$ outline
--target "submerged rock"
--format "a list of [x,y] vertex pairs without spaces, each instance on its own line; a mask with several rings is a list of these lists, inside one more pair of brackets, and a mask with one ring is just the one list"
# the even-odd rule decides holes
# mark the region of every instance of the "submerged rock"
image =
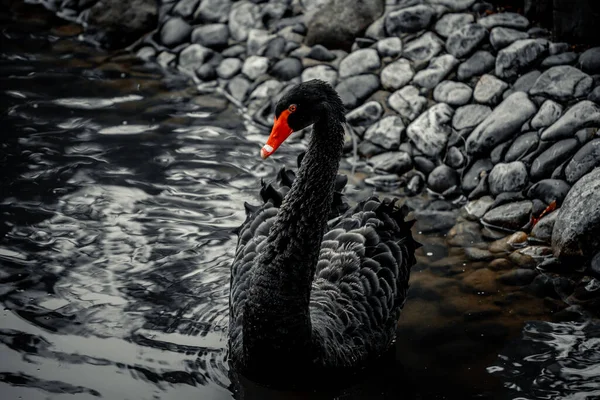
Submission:
[[600,107],[587,99],[578,103],[566,111],[566,113],[552,125],[541,133],[541,139],[547,141],[555,140],[568,137],[572,137],[580,128],[592,125],[600,125]]
[[550,97],[557,100],[564,101],[570,100],[577,98],[585,97],[592,90],[593,80],[590,76],[571,66],[564,65],[550,68],[539,77],[530,91],[531,95],[536,96],[540,95]]
[[407,129],[407,135],[414,144],[416,148],[426,155],[436,158],[440,155],[445,148],[451,131],[450,122],[454,112],[452,108],[444,103],[438,103],[430,108],[409,125]]

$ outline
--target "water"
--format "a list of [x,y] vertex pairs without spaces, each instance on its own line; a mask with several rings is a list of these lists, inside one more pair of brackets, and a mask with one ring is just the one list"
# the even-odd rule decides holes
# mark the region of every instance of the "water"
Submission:
[[[489,293],[473,290],[462,280],[482,265],[466,261],[461,248],[447,248],[443,235],[414,233],[423,244],[412,277],[411,295],[400,321],[395,357],[378,370],[353,380],[352,386],[312,392],[279,392],[262,388],[229,373],[226,353],[228,274],[237,239],[231,231],[244,220],[243,201],[258,202],[259,179],[273,177],[282,165],[294,167],[301,139],[284,146],[266,162],[257,156],[266,134],[248,126],[242,113],[218,94],[200,94],[189,83],[127,57],[112,58],[66,35],[77,29],[27,7],[16,24],[9,19],[20,10],[6,6],[2,18],[0,69],[2,122],[0,218],[0,389],[5,399],[243,399],[318,398],[329,399],[456,398],[532,398],[542,390],[546,399],[583,392],[578,398],[598,398],[598,368],[598,330],[583,322],[548,322],[562,307],[559,302],[540,299],[516,288],[501,286]],[[358,173],[349,180],[348,195],[354,202],[372,192]],[[523,341],[532,343],[531,363],[515,366],[511,361],[523,359]]]

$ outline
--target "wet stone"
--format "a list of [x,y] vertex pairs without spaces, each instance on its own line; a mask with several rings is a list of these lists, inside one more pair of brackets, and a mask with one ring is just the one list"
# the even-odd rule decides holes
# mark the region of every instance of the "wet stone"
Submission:
[[493,203],[493,198],[490,196],[484,196],[476,200],[469,201],[465,206],[465,211],[470,219],[475,219],[477,220],[483,217],[485,214],[491,207]]
[[427,99],[420,95],[419,91],[416,87],[409,85],[393,93],[388,99],[388,105],[400,115],[410,121],[411,121],[421,114],[427,103]]
[[498,26],[510,28],[521,29],[526,29],[529,25],[528,19],[521,15],[516,13],[508,12],[503,13],[499,13],[490,15],[479,19],[478,23],[485,27],[487,29],[491,29]]
[[508,163],[500,163],[495,165],[488,177],[488,182],[490,191],[494,196],[504,192],[520,191],[526,187],[529,180],[527,170],[524,164],[519,161]]
[[336,57],[334,53],[333,53],[322,45],[318,44],[313,46],[307,56],[309,58],[316,60],[327,62],[334,60]]
[[443,37],[449,37],[453,32],[466,25],[474,22],[474,18],[472,14],[464,13],[449,13],[443,15],[437,22],[434,29],[435,29],[436,33]]
[[365,74],[363,75],[352,76],[339,83],[335,88],[346,107],[353,108],[361,103],[378,89],[380,84],[378,76],[370,74]]
[[509,236],[505,236],[492,242],[488,247],[489,250],[494,253],[503,253],[512,252],[515,247],[520,247],[520,245],[526,242],[528,238],[527,233],[520,231],[518,231]]
[[413,78],[414,74],[411,64],[408,60],[402,58],[383,68],[381,72],[381,83],[384,88],[391,91],[399,89],[407,84]]
[[578,103],[566,111],[563,116],[547,129],[542,132],[541,139],[546,141],[555,140],[567,137],[572,137],[580,128],[592,125],[600,125],[600,107],[587,99]]
[[239,73],[242,65],[242,61],[237,58],[224,58],[216,70],[218,76],[223,79],[228,79]]
[[478,102],[484,104],[497,105],[502,99],[502,95],[509,85],[505,82],[491,75],[486,74],[481,77],[476,86],[474,92],[474,99]]
[[507,162],[511,162],[519,160],[537,148],[539,142],[539,138],[537,132],[528,132],[518,136],[508,149],[503,159]]
[[195,72],[196,76],[200,79],[204,81],[208,81],[213,80],[217,78],[217,75],[216,70],[214,66],[210,64],[204,64],[195,70]]
[[350,125],[355,126],[371,126],[380,119],[383,113],[383,108],[379,102],[375,101],[370,101],[353,110],[346,115],[346,120]]
[[591,91],[593,83],[593,79],[588,75],[582,72],[579,69],[569,66],[564,65],[550,68],[539,77],[534,85],[530,90],[530,94],[535,96],[539,95],[543,96],[550,97],[556,100],[563,101],[571,100],[577,98],[585,97]]
[[454,67],[458,64],[458,60],[452,55],[448,54],[432,59],[429,65],[426,69],[420,71],[414,76],[413,83],[428,89],[432,89],[446,77]]
[[431,157],[438,157],[445,148],[451,131],[450,122],[454,112],[452,108],[444,103],[438,103],[430,108],[409,125],[407,129],[407,134],[410,139],[418,150]]
[[477,23],[473,23],[464,26],[453,32],[448,38],[446,42],[446,50],[451,54],[458,58],[462,58],[473,52],[477,47],[486,37],[488,33],[484,27]]
[[578,54],[574,52],[566,52],[560,54],[552,55],[544,59],[541,64],[540,64],[542,68],[548,68],[561,65],[571,65],[575,63],[578,58]]
[[403,56],[413,61],[429,61],[441,51],[443,42],[436,35],[431,32],[427,32],[415,40],[413,40],[405,45]]
[[429,188],[435,192],[440,193],[440,194],[445,192],[449,189],[460,184],[460,178],[457,172],[453,169],[448,166],[442,164],[442,165],[436,167],[429,175],[427,182]]
[[376,45],[376,48],[379,53],[381,57],[395,57],[401,54],[403,47],[401,39],[397,37],[390,37],[383,39],[379,40]]
[[410,178],[406,186],[407,192],[413,195],[415,195],[421,193],[421,192],[424,188],[424,180],[422,176],[420,174],[416,174]]
[[462,181],[462,187],[465,192],[470,192],[475,189],[478,185],[480,181],[482,173],[491,171],[494,165],[489,159],[477,159],[473,164],[464,174]]
[[531,127],[534,129],[546,128],[554,123],[559,119],[562,114],[563,106],[551,100],[546,100],[541,106],[537,114],[533,118],[531,122]]
[[301,75],[302,83],[314,79],[319,79],[327,82],[334,86],[337,84],[338,79],[338,75],[337,71],[333,68],[327,65],[317,65],[317,66],[306,68]]
[[432,172],[435,167],[436,166],[434,162],[429,159],[425,157],[420,156],[416,156],[413,160],[416,169],[426,175],[428,175]]
[[232,3],[231,0],[202,0],[199,6],[194,15],[194,19],[206,22],[226,22],[228,18]]
[[511,145],[511,141],[507,141],[498,145],[491,151],[490,156],[492,163],[497,164],[501,162],[505,154]]
[[192,32],[191,37],[192,43],[197,43],[210,48],[221,48],[227,46],[229,35],[227,25],[223,24],[208,24],[195,28]]
[[497,207],[489,211],[484,215],[483,220],[486,223],[498,227],[507,229],[518,230],[529,222],[532,209],[532,202],[528,200],[518,202],[505,204]]
[[387,116],[369,128],[366,132],[365,139],[386,149],[391,150],[399,149],[398,148],[400,144],[401,136],[405,129],[404,125],[401,118],[397,116]]
[[290,80],[301,75],[303,69],[301,61],[296,58],[290,57],[292,58],[285,58],[275,63],[271,69],[270,74],[274,77],[284,81]]
[[482,268],[472,272],[467,276],[463,279],[463,283],[469,288],[475,292],[492,293],[496,292],[498,289],[496,282],[496,274],[488,268]]
[[385,28],[389,36],[399,36],[403,33],[408,33],[417,32],[428,27],[435,15],[435,11],[432,7],[424,5],[414,5],[416,6],[409,7],[388,13],[385,19]]
[[390,173],[394,173],[400,175],[412,169],[412,161],[410,157],[407,153],[398,151],[399,152],[388,152],[376,155],[370,158],[368,162],[375,170],[379,170]]
[[445,163],[449,166],[455,169],[458,169],[464,166],[466,160],[464,154],[456,147],[452,146],[447,150],[446,156]]
[[592,74],[600,74],[600,47],[595,47],[588,50],[581,54],[578,64],[584,72]]
[[509,270],[511,269],[515,266],[512,262],[505,258],[499,258],[491,261],[488,266],[491,270],[497,271],[504,270]]
[[469,247],[464,249],[465,253],[465,255],[469,260],[474,261],[491,261],[494,257],[494,256],[489,250],[485,249],[481,249],[473,247]]
[[260,76],[266,73],[269,67],[269,59],[265,57],[259,56],[249,56],[245,61],[242,67],[242,73],[252,80],[256,79]]
[[466,80],[490,71],[494,68],[496,60],[492,54],[486,51],[476,51],[471,57],[458,66],[457,75],[458,80]]
[[600,165],[600,139],[594,139],[586,144],[574,155],[572,159],[567,165],[565,169],[565,176],[567,181],[572,184],[577,181],[596,167]]
[[453,118],[452,125],[455,130],[459,132],[463,131],[469,131],[473,129],[477,126],[490,115],[492,111],[490,107],[481,105],[471,104],[458,108]]
[[478,183],[474,190],[468,194],[468,200],[474,200],[489,194],[488,176],[488,172],[481,172]]
[[552,233],[558,212],[559,211],[555,211],[542,217],[532,229],[531,236],[535,238],[549,243],[551,241]]
[[472,90],[467,84],[451,81],[443,81],[435,87],[433,95],[436,102],[446,103],[455,106],[461,106],[468,103],[472,95]]
[[161,43],[168,47],[173,47],[185,42],[189,39],[191,34],[192,30],[191,26],[185,21],[181,18],[177,17],[168,20],[162,27],[160,31],[160,39]]
[[231,11],[229,15],[229,30],[233,39],[237,41],[245,41],[248,37],[249,31],[253,28],[257,28],[261,25],[260,16],[260,8],[258,5],[248,1],[244,0],[237,2],[231,7]]
[[501,27],[496,27],[491,30],[490,35],[490,42],[495,49],[500,50],[506,47],[516,41],[529,38],[528,34],[524,32],[509,28]]
[[426,210],[419,210],[414,212],[414,216],[416,220],[415,229],[419,232],[425,233],[440,232],[446,232],[453,227],[459,214],[455,211],[448,211]]
[[519,286],[524,286],[530,284],[538,274],[537,270],[520,268],[505,273],[499,276],[498,279],[500,282],[506,285]]
[[375,49],[361,49],[351,53],[341,61],[339,68],[339,74],[341,78],[343,78],[363,74],[377,70],[380,67],[381,63],[378,53]]
[[551,176],[552,172],[564,162],[568,160],[575,153],[579,147],[579,143],[576,139],[573,138],[569,139],[565,139],[557,142],[541,154],[533,161],[530,172],[532,181],[537,181]]
[[496,66],[495,71],[497,76],[501,78],[511,78],[515,77],[524,69],[529,67],[547,53],[549,42],[543,39],[525,39],[516,41],[509,46],[499,51],[496,61]]

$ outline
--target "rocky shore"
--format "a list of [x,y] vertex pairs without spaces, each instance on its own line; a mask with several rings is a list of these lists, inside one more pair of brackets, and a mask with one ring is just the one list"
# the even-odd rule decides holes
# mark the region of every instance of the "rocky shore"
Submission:
[[[528,285],[541,292],[568,293],[569,303],[600,302],[600,159],[600,47],[578,51],[570,44],[552,42],[550,32],[535,26],[522,15],[497,9],[479,0],[376,0],[367,3],[357,0],[159,0],[137,0],[111,20],[112,1],[104,0],[47,1],[43,3],[67,16],[81,19],[101,31],[105,21],[126,21],[129,36],[136,34],[142,37],[129,47],[142,59],[188,75],[205,88],[219,88],[240,105],[257,125],[270,126],[275,99],[297,82],[317,78],[329,81],[339,92],[347,108],[348,127],[356,138],[363,167],[373,173],[372,185],[383,185],[405,191],[423,230],[447,231],[447,244],[464,248],[468,258],[488,263],[479,271],[506,270],[498,279],[508,284]],[[347,149],[350,155],[353,146],[349,134]],[[115,34],[102,36],[110,43]]]

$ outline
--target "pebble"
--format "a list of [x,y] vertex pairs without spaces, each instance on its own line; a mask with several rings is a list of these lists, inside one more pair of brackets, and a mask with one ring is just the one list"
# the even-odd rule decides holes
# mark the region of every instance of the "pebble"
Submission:
[[239,75],[233,78],[228,82],[227,87],[228,92],[238,101],[244,101],[250,88],[251,83],[245,78]]
[[410,82],[414,75],[414,71],[409,61],[405,59],[401,58],[383,68],[381,72],[381,83],[384,88],[391,91],[397,90],[405,86],[409,82]]
[[429,4],[430,3],[434,5],[442,6],[442,10],[445,11],[448,9],[452,11],[461,11],[469,9],[474,4],[476,0],[429,0]]
[[334,60],[336,57],[334,53],[333,53],[322,45],[318,44],[311,48],[309,54],[308,52],[307,57],[316,60],[328,62]]
[[339,68],[339,76],[342,78],[368,73],[379,69],[381,62],[378,54],[375,49],[361,49],[351,53],[341,61]]
[[568,137],[572,137],[574,133],[584,126],[595,125],[600,125],[600,107],[593,102],[587,100],[583,100],[566,111],[566,113],[552,125],[542,132],[541,139],[547,141],[555,140]]
[[529,222],[532,209],[532,202],[528,200],[501,205],[489,211],[484,215],[483,220],[486,223],[501,228],[515,230],[520,229]]
[[579,59],[578,64],[583,71],[592,74],[600,74],[600,47],[595,47],[587,50],[580,55]]
[[505,82],[491,75],[485,74],[479,80],[476,86],[473,94],[476,101],[483,104],[497,105],[502,99],[502,95],[509,85]]
[[530,66],[540,58],[546,54],[548,50],[549,42],[543,39],[525,39],[516,41],[507,47],[499,51],[496,60],[496,66],[495,71],[497,76],[501,78],[512,78],[518,76],[522,70]]
[[445,163],[449,166],[453,168],[458,169],[464,166],[466,160],[464,155],[457,147],[451,146],[448,150],[446,154]]
[[446,103],[453,106],[461,106],[467,104],[471,98],[473,91],[469,86],[463,83],[451,81],[443,81],[435,87],[433,94],[435,102]]
[[389,107],[408,120],[412,121],[421,114],[427,103],[427,99],[421,95],[418,89],[412,85],[408,85],[390,95],[388,102]]
[[195,71],[196,76],[200,79],[204,81],[208,81],[213,80],[217,78],[217,74],[214,66],[210,64],[207,63],[202,65],[198,68]]
[[429,175],[433,170],[436,166],[436,164],[428,158],[421,156],[415,156],[413,161],[414,161],[415,168],[426,175]]
[[582,72],[578,69],[567,65],[563,65],[550,68],[541,75],[530,90],[530,94],[534,96],[541,96],[550,97],[556,100],[562,101],[566,101],[584,97],[591,91],[593,83],[593,79],[588,75]]
[[446,241],[448,245],[456,247],[471,247],[480,245],[484,240],[481,234],[481,229],[478,222],[460,221],[447,232]]
[[394,152],[388,152],[376,155],[368,159],[368,163],[373,166],[374,170],[379,170],[390,173],[394,173],[400,175],[412,169],[412,161],[410,157],[407,153],[399,151]]
[[260,18],[260,8],[258,5],[246,0],[235,2],[231,9],[229,16],[229,25],[228,25],[230,33],[233,39],[237,41],[243,41],[247,40],[249,32],[252,28],[259,28],[261,23]]
[[242,73],[252,80],[256,80],[260,76],[266,73],[269,67],[269,59],[265,57],[252,55],[248,57],[245,61],[242,67]]
[[376,49],[381,57],[396,57],[401,54],[403,49],[402,40],[397,37],[391,37],[379,40],[376,45]]
[[521,15],[516,13],[510,12],[504,12],[490,15],[479,19],[478,23],[485,27],[487,29],[491,29],[495,27],[499,26],[518,29],[526,29],[529,25],[528,19]]
[[596,103],[596,104],[600,104],[600,86],[596,86],[589,94],[587,99]]
[[458,108],[453,118],[452,125],[455,130],[459,132],[465,132],[469,133],[484,120],[490,115],[492,111],[490,107],[476,104],[471,104]]
[[300,46],[294,42],[287,42],[283,37],[277,36],[270,40],[267,44],[262,55],[270,59],[278,59],[282,58],[284,54],[290,53],[286,49],[287,45],[291,45],[290,48],[297,48]]
[[446,42],[446,50],[457,58],[463,58],[473,52],[486,37],[488,34],[487,30],[482,25],[475,23],[465,25],[452,33],[448,38]]
[[409,7],[394,11],[388,13],[385,18],[385,28],[389,36],[399,36],[404,33],[411,33],[420,31],[428,27],[435,15],[435,11],[432,7],[425,5],[414,5],[416,6]]
[[337,83],[338,79],[338,73],[335,69],[330,66],[326,65],[319,65],[307,68],[302,72],[301,77],[302,82],[304,82],[315,79],[319,79],[327,82],[334,86],[334,88]]
[[519,161],[508,163],[500,163],[496,164],[489,174],[488,179],[489,188],[492,195],[497,195],[506,192],[513,192],[523,190],[527,185],[529,180],[528,176],[527,169],[523,163]]
[[296,58],[291,57],[289,58],[285,58],[275,63],[271,69],[270,74],[274,77],[284,81],[288,81],[301,75],[303,69],[301,61]]
[[532,229],[531,236],[543,241],[550,243],[554,226],[558,212],[559,211],[555,211],[542,217]]
[[498,145],[491,151],[490,156],[490,160],[491,160],[493,164],[497,164],[501,162],[504,156],[508,149],[511,145],[511,141],[507,141]]
[[446,146],[451,130],[450,122],[452,118],[454,111],[450,106],[444,103],[439,103],[431,107],[408,126],[407,131],[408,136],[417,149],[426,155],[435,158],[439,157]]
[[212,51],[198,44],[192,44],[182,50],[180,54],[179,53],[178,66],[179,68],[185,70],[192,71],[197,68],[201,65],[209,58],[212,53]]
[[176,55],[172,53],[165,51],[163,51],[157,55],[157,63],[164,68],[166,68],[171,67],[173,63],[174,64],[176,57]]
[[491,30],[490,35],[490,42],[497,51],[502,49],[508,46],[518,40],[527,39],[530,37],[527,33],[513,29],[502,27],[496,27]]
[[191,37],[192,43],[197,43],[210,48],[222,48],[226,46],[228,42],[229,32],[227,25],[223,24],[208,24],[195,28],[192,32]]
[[522,92],[516,92],[508,97],[498,106],[491,113],[469,136],[466,142],[467,154],[478,154],[490,151],[498,144],[510,139],[521,126],[534,115],[536,111],[536,107],[526,94]]
[[232,4],[232,0],[202,0],[194,15],[194,20],[206,22],[226,22],[228,18]]
[[492,162],[488,159],[477,159],[470,168],[466,170],[463,176],[462,183],[462,187],[465,192],[470,192],[474,190],[479,184],[483,173],[488,173],[494,166]]
[[199,0],[179,0],[175,6],[172,11],[173,14],[180,16],[184,18],[190,18],[198,6]]
[[353,108],[357,106],[361,103],[378,89],[380,85],[380,81],[378,76],[370,74],[365,74],[361,75],[358,75],[347,78],[340,83],[335,88],[346,107]]
[[553,171],[572,156],[576,152],[579,147],[579,143],[576,138],[562,140],[555,143],[549,148],[539,155],[533,162],[531,166],[530,175],[532,181],[538,181],[551,175]]
[[239,45],[241,44],[236,44],[222,51],[221,54],[224,57],[239,57],[245,54],[245,46]]
[[498,281],[506,285],[519,286],[524,286],[530,284],[538,274],[537,270],[531,269],[521,268],[509,271],[503,274],[498,277]]
[[346,120],[350,125],[355,126],[363,126],[368,127],[376,123],[382,116],[384,111],[382,106],[379,102],[375,101],[369,101],[358,107],[347,114],[346,115]]
[[168,47],[174,47],[178,45],[187,41],[190,37],[191,31],[192,33],[192,28],[186,21],[179,17],[175,17],[170,19],[164,24],[160,30],[160,39],[161,43]]
[[443,15],[437,22],[434,29],[438,35],[442,36],[447,38],[449,36],[455,31],[464,26],[474,22],[474,18],[472,14],[464,13],[449,13]]
[[563,180],[557,179],[543,179],[532,186],[527,193],[527,197],[538,199],[549,205],[552,201],[556,201],[558,206],[560,206],[571,188],[569,184]]
[[561,65],[571,65],[575,63],[578,58],[578,54],[574,52],[566,52],[560,54],[552,55],[546,58],[541,62],[540,66],[543,68],[548,68]]
[[147,46],[146,46],[139,49],[136,54],[137,57],[144,61],[149,61],[155,57],[156,55],[156,51],[153,47]]
[[510,146],[504,156],[504,160],[507,162],[511,162],[516,161],[521,159],[532,151],[538,147],[539,139],[537,132],[528,132],[518,136],[515,140]]
[[588,173],[600,164],[600,139],[594,139],[586,144],[577,151],[570,162],[567,165],[565,169],[565,176],[568,183],[572,184]]
[[502,253],[513,252],[514,248],[519,246],[527,241],[528,237],[526,233],[522,231],[519,231],[499,239],[491,243],[488,248],[491,252],[496,253]]
[[[276,38],[284,39],[271,34],[267,31],[263,29],[250,29],[248,32],[248,36],[246,44],[247,52],[248,55],[264,55],[267,44],[271,41]],[[280,47],[283,48],[283,46]]]
[[520,91],[525,92],[529,92],[529,91],[541,74],[541,71],[534,70],[524,74],[518,78],[509,90],[504,93],[504,98],[508,97],[512,93]]
[[216,70],[218,76],[223,79],[229,79],[240,72],[242,65],[242,61],[237,58],[225,58],[220,63]]
[[429,61],[439,53],[442,49],[443,41],[432,32],[427,32],[418,38],[405,45],[403,56],[413,61]]
[[457,72],[457,80],[466,80],[490,71],[495,67],[496,58],[492,54],[487,51],[480,51],[475,52],[471,57],[461,64],[459,66]]
[[430,61],[428,68],[421,70],[414,76],[413,83],[428,89],[432,89],[442,81],[458,63],[458,60],[452,55],[447,54],[435,58]]
[[537,114],[533,118],[531,122],[531,128],[538,130],[541,128],[545,128],[551,125],[559,119],[563,111],[563,107],[559,104],[552,100],[546,100],[541,106]]
[[399,147],[402,134],[404,132],[405,128],[404,124],[401,118],[397,116],[388,116],[385,117],[375,124],[369,127],[365,135],[365,139],[386,149],[391,150],[395,150]]
[[446,165],[442,164],[434,168],[429,175],[427,181],[428,187],[435,192],[442,194],[453,187],[458,187],[460,184],[460,178],[457,172],[453,169]]

